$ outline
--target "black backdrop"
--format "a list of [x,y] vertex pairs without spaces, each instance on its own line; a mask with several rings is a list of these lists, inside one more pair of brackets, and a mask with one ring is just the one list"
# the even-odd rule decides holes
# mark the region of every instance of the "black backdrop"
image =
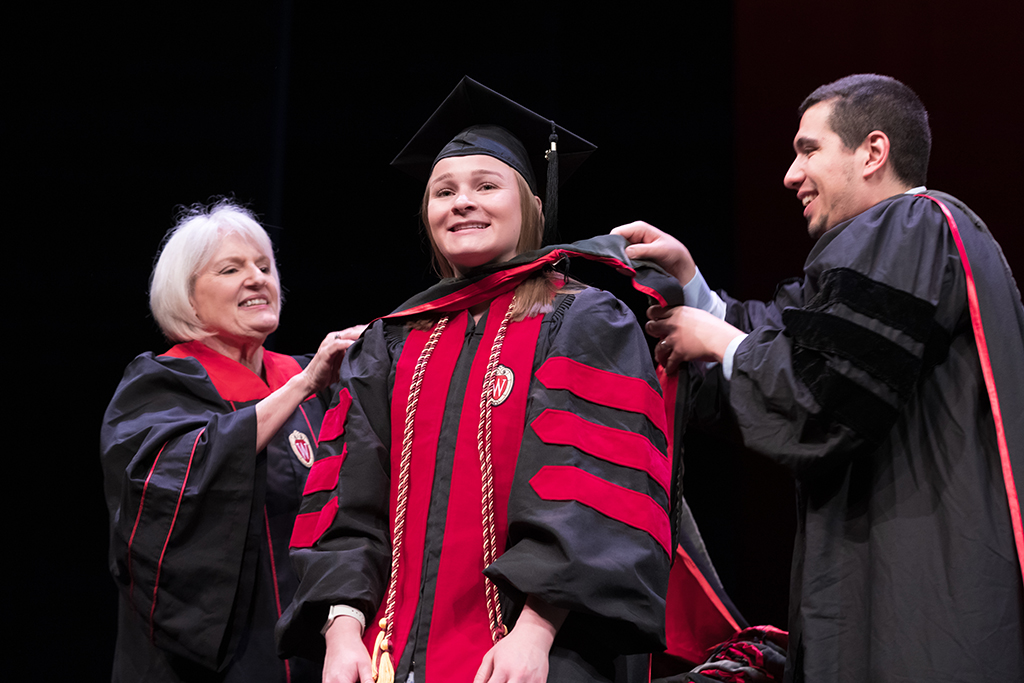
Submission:
[[[953,0],[931,3],[928,16],[910,14],[917,3],[860,1],[855,12],[803,0],[768,8],[752,2],[618,6],[611,12],[562,2],[485,8],[455,4],[407,10],[271,1],[250,3],[246,10],[127,7],[121,10],[80,7],[11,20],[21,43],[10,65],[10,166],[7,259],[13,266],[14,303],[5,326],[10,381],[8,510],[15,640],[15,653],[39,668],[30,678],[108,679],[114,632],[115,592],[106,571],[106,520],[97,452],[99,419],[125,365],[139,352],[166,348],[145,306],[148,273],[163,233],[173,224],[174,207],[228,194],[249,205],[272,229],[286,293],[281,328],[267,345],[284,353],[313,350],[325,332],[378,316],[433,281],[416,215],[421,188],[387,163],[465,73],[598,144],[598,151],[563,188],[559,218],[564,240],[581,239],[641,217],[683,238],[712,283],[743,296],[769,297],[775,281],[797,273],[810,246],[798,205],[780,181],[789,163],[797,103],[817,85],[855,71],[887,72],[913,86],[931,110],[936,139],[930,185],[958,194],[988,221],[1018,274],[1024,267],[1015,193],[1022,183],[1019,109],[1021,9],[1014,2],[976,3],[970,14],[956,14]],[[792,487],[785,472],[757,458],[694,434],[687,458],[687,493],[727,587],[751,621],[784,625],[793,524]],[[578,274],[617,291],[640,313],[645,301],[620,283],[584,267]]]

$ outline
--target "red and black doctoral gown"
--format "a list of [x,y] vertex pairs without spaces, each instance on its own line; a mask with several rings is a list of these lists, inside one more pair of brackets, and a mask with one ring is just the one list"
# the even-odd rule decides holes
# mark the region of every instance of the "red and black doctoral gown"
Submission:
[[[409,315],[448,313],[450,318],[427,365],[415,413],[407,517],[398,570],[394,648],[398,681],[415,672],[415,681],[471,680],[491,644],[484,592],[485,575],[500,587],[509,629],[528,594],[570,611],[551,651],[549,681],[648,681],[650,652],[664,649],[666,589],[674,545],[669,513],[673,469],[666,452],[670,437],[666,410],[645,339],[632,313],[612,296],[595,288],[556,296],[550,311],[510,324],[499,356],[511,392],[493,407],[494,497],[500,558],[485,568],[482,547],[481,477],[477,443],[481,390],[488,355],[516,284],[543,265],[578,252],[630,272],[621,238],[607,237],[582,246],[554,247],[518,258],[470,281],[443,282],[372,325],[345,358],[341,392],[326,415],[319,449],[292,540],[293,558],[302,579],[298,594],[278,627],[281,651],[315,656],[324,646],[319,634],[331,604],[348,604],[367,615],[366,645],[373,644],[384,611],[408,392],[413,369],[430,334],[405,325]],[[488,299],[491,306],[476,325],[466,309]],[[638,286],[648,292],[649,272],[638,277]]]
[[270,681],[279,682],[320,681],[319,667],[303,659],[279,660],[273,640],[274,624],[298,587],[286,550],[328,400],[320,395],[299,405],[264,451],[256,452],[256,404],[300,371],[309,359],[264,352],[265,381],[243,366],[197,342],[176,345],[163,355],[142,354],[129,365],[104,417],[101,433],[101,455],[111,527],[110,569],[120,590],[118,631],[113,681]]

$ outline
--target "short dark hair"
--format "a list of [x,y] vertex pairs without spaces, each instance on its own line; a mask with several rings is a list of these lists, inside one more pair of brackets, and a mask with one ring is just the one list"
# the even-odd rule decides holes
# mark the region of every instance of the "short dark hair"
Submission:
[[911,186],[925,185],[931,146],[931,135],[927,112],[919,98],[909,87],[890,77],[874,74],[855,74],[819,87],[804,100],[799,109],[800,117],[810,107],[823,102],[832,102],[832,110],[829,120],[830,127],[841,139],[847,148],[853,149],[860,145],[870,132],[877,130],[884,132],[890,139],[890,159],[897,177]]

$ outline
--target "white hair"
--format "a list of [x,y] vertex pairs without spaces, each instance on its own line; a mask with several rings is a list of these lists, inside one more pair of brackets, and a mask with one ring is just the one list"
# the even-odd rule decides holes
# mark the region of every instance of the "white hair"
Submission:
[[280,280],[270,238],[249,210],[227,200],[220,200],[208,207],[198,204],[184,209],[179,216],[177,225],[168,232],[156,261],[150,280],[149,298],[151,311],[163,333],[171,342],[186,342],[210,336],[196,315],[191,302],[198,273],[214,255],[227,235],[236,234],[260,249],[270,260],[271,275],[277,284],[278,293],[278,315],[283,298],[280,294]]

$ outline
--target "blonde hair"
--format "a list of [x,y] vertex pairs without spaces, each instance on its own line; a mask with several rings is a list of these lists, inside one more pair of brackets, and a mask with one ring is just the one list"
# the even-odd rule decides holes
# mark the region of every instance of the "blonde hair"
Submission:
[[[271,274],[280,293],[280,280],[271,240],[250,211],[228,200],[219,200],[208,207],[198,204],[182,209],[177,224],[168,232],[154,266],[150,281],[149,295],[151,312],[166,338],[174,343],[201,339],[210,335],[196,315],[191,302],[198,273],[215,253],[227,235],[237,234],[261,250],[270,260]],[[284,297],[279,296],[277,314]]]
[[516,302],[512,312],[512,320],[517,322],[538,315],[542,315],[553,310],[552,304],[554,297],[558,294],[567,294],[581,292],[586,286],[579,282],[568,278],[552,270],[543,270],[516,287]]
[[[511,321],[518,322],[539,315],[543,315],[553,310],[553,299],[558,294],[566,294],[577,293],[586,289],[586,285],[574,280],[569,279],[547,268],[532,275],[515,289],[515,304],[512,310]],[[444,313],[437,312],[410,319],[405,323],[409,328],[419,330],[431,330]]]

